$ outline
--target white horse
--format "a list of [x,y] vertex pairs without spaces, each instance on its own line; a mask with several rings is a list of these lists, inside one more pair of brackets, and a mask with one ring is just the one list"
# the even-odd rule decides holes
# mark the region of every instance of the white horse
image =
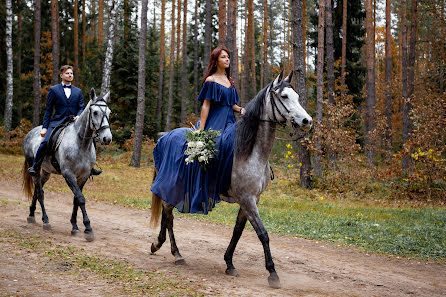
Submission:
[[[266,188],[270,179],[270,166],[268,161],[275,138],[276,126],[289,124],[298,131],[308,131],[312,125],[312,119],[300,105],[298,95],[290,84],[293,72],[282,81],[282,73],[271,83],[257,94],[255,98],[246,106],[246,114],[237,122],[234,149],[234,154],[230,188],[228,192],[231,201],[238,203],[240,207],[232,238],[224,256],[225,261],[227,265],[226,274],[236,276],[238,273],[233,264],[232,260],[235,249],[244,229],[247,220],[249,220],[257,234],[264,248],[266,267],[270,274],[268,278],[269,285],[274,288],[280,288],[280,281],[274,267],[269,245],[269,238],[258,212],[257,206],[261,194]],[[154,253],[161,248],[166,239],[166,230],[168,230],[171,244],[171,251],[175,258],[175,263],[182,264],[184,260],[180,254],[175,241],[173,230],[173,207],[165,202],[155,195],[152,195],[152,223],[157,223],[162,210],[161,228],[157,243],[152,243],[151,252]]]
[[[102,144],[109,144],[112,140],[109,119],[110,110],[107,105],[109,97],[109,92],[104,97],[96,96],[94,89],[91,89],[89,102],[82,113],[76,121],[66,127],[63,138],[54,155],[60,168],[55,168],[51,162],[51,156],[46,155],[42,164],[41,170],[36,176],[31,177],[28,172],[28,168],[33,162],[34,157],[42,139],[40,135],[41,126],[33,128],[26,136],[23,143],[23,147],[25,158],[23,173],[23,182],[24,190],[27,196],[32,198],[29,215],[27,219],[28,223],[35,223],[35,217],[36,201],[39,201],[42,211],[43,228],[46,230],[52,229],[44,206],[44,195],[43,186],[49,179],[51,174],[61,174],[72,191],[74,195],[73,204],[73,210],[71,218],[72,229],[71,234],[76,235],[80,233],[77,223],[77,213],[79,206],[82,212],[85,229],[85,237],[88,242],[94,240],[94,236],[86,210],[85,205],[86,201],[84,196],[82,190],[90,175],[91,170],[96,162],[96,154],[93,142],[93,138],[97,137]],[[32,185],[34,183],[34,194]]]

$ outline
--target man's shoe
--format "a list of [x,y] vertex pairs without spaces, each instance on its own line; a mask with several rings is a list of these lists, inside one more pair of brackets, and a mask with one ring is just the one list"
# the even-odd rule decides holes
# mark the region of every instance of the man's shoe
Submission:
[[38,169],[37,171],[33,166],[29,168],[28,167],[28,171],[29,175],[34,176],[38,175],[37,174]]
[[98,176],[99,175],[104,171],[100,170],[97,170],[94,168],[92,168],[91,171],[90,175]]

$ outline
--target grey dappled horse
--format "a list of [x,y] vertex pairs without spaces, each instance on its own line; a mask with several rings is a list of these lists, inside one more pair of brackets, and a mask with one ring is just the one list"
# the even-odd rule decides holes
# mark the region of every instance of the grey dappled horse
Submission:
[[[43,186],[49,179],[51,174],[61,174],[64,178],[67,184],[74,194],[73,205],[73,210],[71,218],[72,229],[71,234],[78,235],[80,231],[77,225],[77,213],[79,206],[83,216],[83,222],[85,226],[85,237],[88,242],[94,240],[94,234],[85,207],[85,199],[82,190],[90,175],[91,169],[96,164],[96,154],[93,142],[93,138],[98,137],[101,144],[109,144],[112,140],[109,119],[110,110],[107,105],[109,97],[109,92],[104,97],[96,96],[93,88],[90,93],[90,100],[82,113],[75,122],[67,126],[62,140],[58,148],[55,153],[55,157],[60,167],[60,172],[51,164],[51,156],[45,156],[41,169],[36,176],[32,177],[28,174],[28,169],[31,164],[42,139],[40,133],[42,126],[35,127],[26,135],[23,144],[25,159],[23,171],[23,180],[24,190],[28,197],[32,197],[29,215],[27,219],[29,223],[35,223],[35,217],[36,201],[39,201],[42,211],[43,228],[47,230],[51,229],[44,205],[44,195]],[[34,194],[32,186],[34,183]]]
[[[299,103],[299,97],[290,84],[293,72],[282,81],[282,72],[276,79],[260,92],[256,96],[246,107],[246,114],[237,122],[234,149],[234,156],[228,200],[237,202],[240,206],[232,238],[224,256],[225,261],[227,265],[226,274],[236,277],[238,273],[233,264],[232,260],[235,249],[248,219],[259,237],[264,249],[266,268],[270,274],[268,278],[269,285],[274,288],[280,288],[280,281],[274,267],[269,245],[269,238],[258,212],[257,204],[261,194],[266,188],[270,179],[270,168],[268,160],[273,146],[277,125],[290,124],[295,130],[308,131],[312,125],[312,119]],[[153,224],[157,224],[162,211],[161,228],[157,243],[152,243],[151,252],[154,253],[161,248],[166,239],[166,229],[168,230],[171,244],[171,251],[175,258],[175,263],[180,264],[185,262],[180,254],[174,238],[172,207],[153,194],[151,211],[152,215],[151,220]]]

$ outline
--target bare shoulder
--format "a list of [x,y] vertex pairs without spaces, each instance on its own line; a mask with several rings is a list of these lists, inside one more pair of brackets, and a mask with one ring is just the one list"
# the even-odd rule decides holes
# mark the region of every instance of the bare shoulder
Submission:
[[213,76],[208,76],[205,81],[208,82],[215,82],[215,80]]

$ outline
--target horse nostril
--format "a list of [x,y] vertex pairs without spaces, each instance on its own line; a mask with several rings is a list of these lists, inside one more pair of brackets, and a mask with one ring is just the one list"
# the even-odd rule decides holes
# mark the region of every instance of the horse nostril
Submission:
[[304,118],[302,122],[304,125],[307,125],[309,122],[307,118]]
[[103,143],[107,143],[107,138],[105,137],[103,137]]

